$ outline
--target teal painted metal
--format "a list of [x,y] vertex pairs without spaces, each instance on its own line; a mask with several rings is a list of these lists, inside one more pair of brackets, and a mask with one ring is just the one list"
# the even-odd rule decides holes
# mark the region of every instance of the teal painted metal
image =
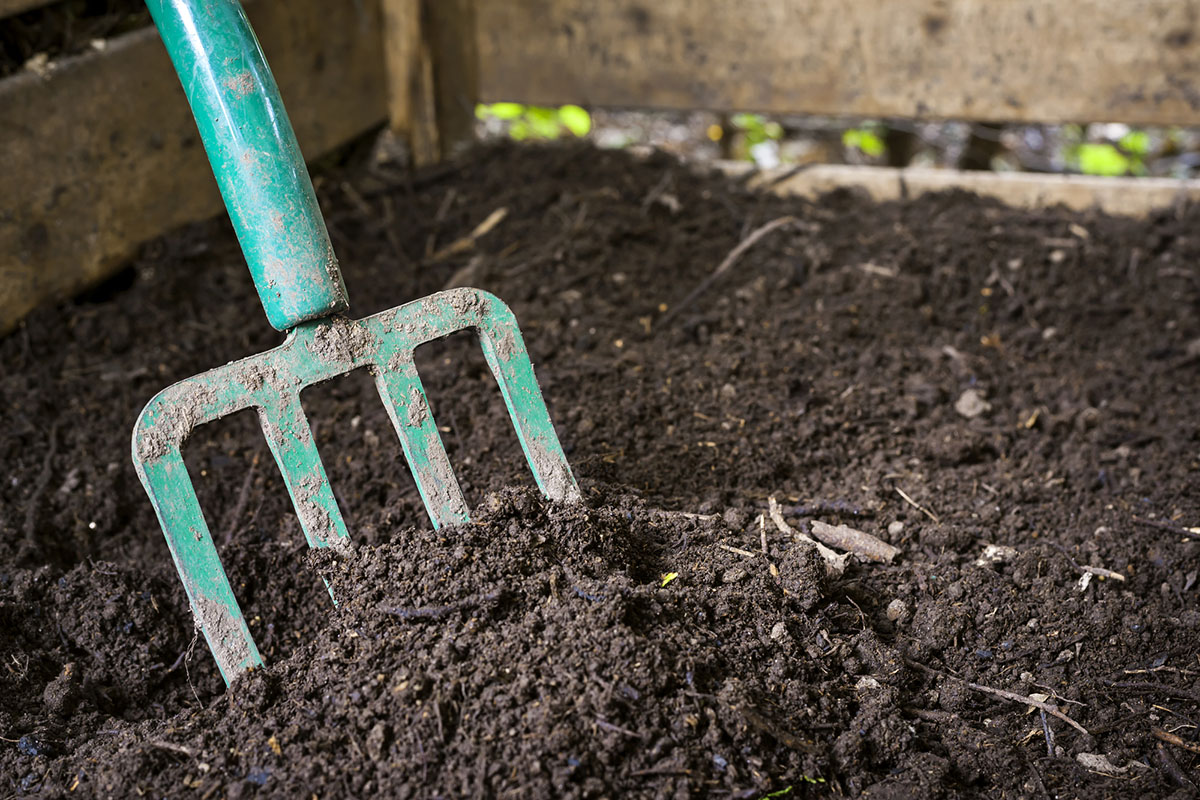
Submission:
[[581,497],[547,411],[514,315],[500,299],[476,289],[452,289],[355,322],[335,314],[349,307],[341,278],[306,170],[272,76],[240,5],[234,0],[146,0],[184,87],[267,316],[276,328],[290,331],[281,346],[176,383],[153,398],[141,413],[132,436],[132,460],[159,519],[194,614],[227,683],[243,671],[263,663],[224,570],[182,458],[181,449],[194,427],[243,409],[255,408],[310,547],[348,549],[350,540],[298,396],[303,388],[363,367],[371,370],[434,528],[468,522],[468,509],[437,429],[412,356],[416,346],[464,329],[475,329],[508,408],[524,453],[541,491],[552,500],[577,503]]
[[348,548],[349,538],[298,397],[301,389],[361,367],[370,368],[435,529],[469,521],[468,507],[455,477],[414,364],[413,351],[422,344],[464,329],[477,330],[486,361],[496,378],[530,468],[541,491],[552,500],[577,503],[582,497],[551,421],[514,315],[502,301],[485,291],[455,288],[358,321],[337,317],[305,323],[292,330],[280,347],[192,377],[165,389],[148,403],[135,426],[132,443],[134,465],[157,513],[195,615],[227,683],[243,670],[263,663],[223,569],[180,453],[192,428],[246,408],[257,408],[264,434],[279,467],[310,547]]
[[269,322],[278,330],[288,330],[301,322],[348,310],[348,301],[336,259],[303,159],[276,84],[242,8],[236,0],[147,0],[147,5],[183,85],[215,175]]

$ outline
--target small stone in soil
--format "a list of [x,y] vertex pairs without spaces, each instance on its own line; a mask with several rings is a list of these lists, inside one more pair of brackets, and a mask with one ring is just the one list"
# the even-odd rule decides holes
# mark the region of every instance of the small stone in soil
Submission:
[[968,389],[961,394],[954,406],[956,412],[963,417],[970,419],[977,417],[991,410],[991,406],[975,389]]
[[737,567],[733,567],[725,571],[723,575],[723,581],[726,583],[735,583],[746,577],[748,573],[745,568],[739,566]]

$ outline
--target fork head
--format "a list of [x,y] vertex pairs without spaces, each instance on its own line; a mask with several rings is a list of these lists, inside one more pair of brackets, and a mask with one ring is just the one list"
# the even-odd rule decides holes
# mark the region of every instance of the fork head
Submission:
[[253,406],[257,410],[267,443],[281,472],[309,546],[348,549],[349,537],[298,396],[303,389],[361,367],[370,368],[434,528],[468,522],[467,505],[452,469],[415,366],[413,352],[419,345],[464,329],[476,329],[487,362],[496,378],[536,483],[548,499],[577,503],[581,496],[549,416],[514,315],[502,301],[485,291],[465,288],[445,291],[360,320],[332,317],[301,324],[290,331],[283,345],[176,383],[156,395],[143,410],[133,432],[132,450],[134,465],[157,514],[193,612],[227,684],[243,671],[263,663],[220,561],[181,454],[183,444],[196,426]]

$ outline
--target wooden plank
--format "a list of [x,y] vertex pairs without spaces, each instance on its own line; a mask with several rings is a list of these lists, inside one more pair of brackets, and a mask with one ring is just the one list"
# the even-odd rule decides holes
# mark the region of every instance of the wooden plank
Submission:
[[749,176],[747,186],[762,188],[784,196],[797,196],[813,199],[838,188],[850,188],[864,191],[876,201],[888,201],[932,192],[959,189],[994,198],[1011,206],[1030,210],[1060,205],[1079,211],[1096,209],[1113,215],[1143,217],[1157,210],[1173,207],[1181,202],[1200,202],[1200,180],[1181,180],[1161,178],[1118,178],[1030,173],[999,173],[921,168],[902,169],[849,165],[818,165],[798,170],[782,167],[759,172],[751,165],[738,162],[722,162],[720,166],[728,174],[741,177]]
[[1136,124],[1200,124],[1200,0],[944,0],[889,0],[883,3],[830,0],[477,0],[476,16],[481,100],[672,108],[1035,122],[1102,121]]
[[422,35],[422,21],[421,0],[382,0],[384,20],[384,50],[388,79],[388,105],[391,128],[407,146],[414,166],[423,166],[437,161],[439,156],[432,60],[427,43]]
[[408,144],[414,165],[421,166],[452,156],[461,147],[473,141],[479,67],[475,47],[474,0],[382,0],[385,20],[385,51],[389,76],[389,108],[392,129]]
[[[43,301],[62,298],[106,276],[141,243],[181,224],[213,216],[223,208],[184,95],[155,29],[145,29],[114,40],[103,50],[63,61],[46,80],[24,72],[0,83],[0,149],[5,162],[0,172],[0,333],[11,328],[24,314]],[[304,153],[313,159],[387,119],[378,2],[307,0],[260,0],[245,5],[272,67]]]
[[425,0],[426,36],[433,61],[433,73],[436,90],[436,106],[441,156],[447,159],[473,141],[476,118],[474,111],[478,96],[479,67],[476,43],[475,0]]
[[0,18],[14,16],[23,12],[52,4],[56,0],[0,0]]

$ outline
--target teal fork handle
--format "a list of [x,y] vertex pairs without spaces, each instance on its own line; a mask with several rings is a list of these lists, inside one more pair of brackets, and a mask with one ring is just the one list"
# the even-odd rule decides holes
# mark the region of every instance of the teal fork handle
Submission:
[[185,90],[211,165],[269,322],[278,330],[289,330],[301,322],[348,310],[348,300],[328,233],[303,159],[272,73],[238,0],[147,0],[147,5]]

